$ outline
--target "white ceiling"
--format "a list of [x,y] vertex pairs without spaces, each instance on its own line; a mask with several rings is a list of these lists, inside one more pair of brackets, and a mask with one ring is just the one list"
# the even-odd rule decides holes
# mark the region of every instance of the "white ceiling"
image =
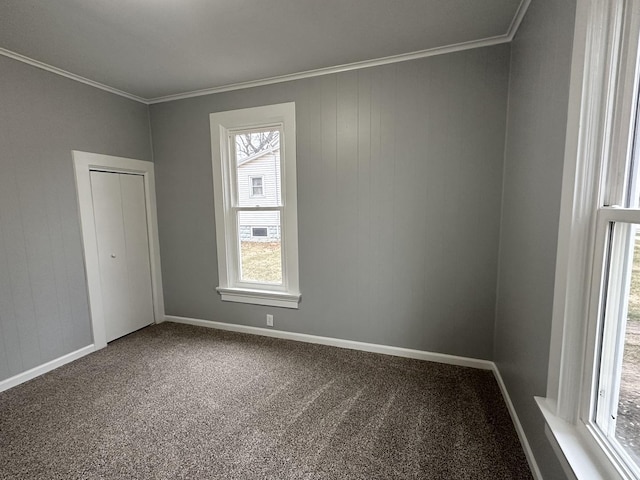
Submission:
[[425,51],[470,42],[488,44],[509,41],[528,4],[527,0],[79,0],[1,0],[0,5],[0,48],[8,55],[23,56],[147,100],[195,91],[417,52],[425,56]]

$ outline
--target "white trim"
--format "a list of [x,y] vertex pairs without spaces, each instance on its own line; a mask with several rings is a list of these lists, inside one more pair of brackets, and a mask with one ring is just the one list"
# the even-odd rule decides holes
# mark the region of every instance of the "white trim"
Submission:
[[227,301],[260,305],[297,309],[301,298],[300,294],[297,295],[271,291],[263,291],[238,288],[229,288],[217,287],[216,290],[220,293],[222,301]]
[[527,438],[518,416],[497,366],[493,361],[479,359],[391,346],[361,342],[335,338],[242,325],[184,317],[167,315],[165,321],[208,328],[270,337],[323,345],[395,356],[452,365],[492,371],[502,394],[529,465],[535,480],[542,480],[542,476]]
[[[543,480],[521,424],[499,371],[495,363],[491,361],[404,348],[299,333],[211,321],[178,316],[166,315],[156,324],[166,321],[181,324],[191,325],[220,330],[251,334],[343,348],[415,359],[439,363],[492,371],[495,377],[506,404],[535,480]],[[87,355],[98,349],[93,344],[20,374],[0,382],[0,392],[4,391]]]
[[261,79],[209,88],[183,93],[151,98],[146,101],[149,105],[160,103],[244,89],[321,76],[379,66],[457,52],[511,42],[512,38],[507,34],[492,37],[413,52],[335,66],[311,70]]
[[146,99],[147,104],[154,104],[225,92],[297,80],[379,66],[463,51],[477,48],[481,48],[511,42],[515,36],[530,4],[531,0],[522,0],[506,33],[501,35],[465,42],[379,58],[288,74],[250,81],[219,86],[194,91]]
[[213,321],[178,316],[166,315],[164,320],[172,322],[228,331],[251,334],[315,344],[327,345],[336,347],[415,359],[486,370],[494,370],[494,363],[491,361],[418,350],[362,342],[329,337],[256,327]]
[[594,480],[624,480],[617,470],[611,466],[610,462],[604,458],[604,453],[596,451],[590,443],[586,441],[586,437],[575,424],[569,423],[555,414],[557,408],[550,399],[539,397],[534,397],[537,404],[545,419],[546,425],[553,438],[552,446],[566,474],[572,478]]
[[92,344],[36,367],[2,381],[0,381],[0,392],[2,392],[49,372],[57,368],[87,355],[95,351],[96,347]]
[[515,36],[530,4],[531,0],[521,0],[513,19],[505,34],[444,46],[357,62],[255,80],[225,85],[181,93],[151,98],[140,97],[39,61],[0,47],[0,54],[13,59],[50,72],[147,105],[248,88],[267,85],[366,68],[412,60],[511,42]]
[[149,246],[154,313],[154,317],[156,324],[164,320],[164,306],[157,221],[157,217],[154,172],[154,166],[151,162],[78,151],[73,151],[73,161],[75,174],[87,283],[94,344],[96,349],[104,348],[107,344],[100,282],[98,254],[90,179],[90,170],[139,174],[144,176]]
[[45,63],[38,61],[17,53],[0,47],[0,55],[4,56],[41,69],[67,78],[122,97],[144,104],[148,105],[148,101],[143,98],[118,89],[84,77]]
[[570,422],[576,422],[580,401],[583,360],[585,355],[587,330],[584,320],[588,314],[593,262],[591,254],[595,235],[595,211],[603,202],[600,188],[603,157],[606,153],[606,144],[602,137],[607,124],[616,76],[616,62],[611,60],[617,33],[609,27],[619,17],[624,0],[608,1],[577,2],[566,142],[556,266],[550,358],[548,372],[547,398],[557,401],[558,416]]
[[[298,308],[292,302],[300,298],[298,260],[297,199],[295,102],[211,113],[210,118],[214,202],[218,263],[218,291],[222,296],[222,300],[291,308]],[[283,202],[278,207],[240,207],[236,176],[237,172],[229,137],[235,130],[263,129],[267,125],[280,130],[281,193]],[[242,281],[239,246],[238,215],[242,210],[280,210],[282,257],[282,283],[277,285]]]
[[524,452],[532,474],[535,480],[542,480],[543,478],[530,445],[516,411],[498,367],[493,361],[492,370],[500,389],[510,415]]
[[[640,478],[631,476],[626,465],[593,425],[593,400],[598,348],[597,334],[601,326],[602,274],[605,240],[596,220],[597,209],[604,205],[620,204],[624,189],[608,188],[625,168],[613,168],[618,161],[626,159],[626,152],[631,144],[627,136],[633,113],[631,94],[635,85],[639,2],[635,0],[590,0],[577,3],[574,38],[557,254],[551,339],[546,399],[536,399],[553,439],[551,443],[562,462],[566,461],[577,478],[594,479]],[[601,209],[601,220],[610,215],[631,221],[638,212]],[[583,470],[587,464],[595,465],[595,470]]]
[[506,35],[510,43],[515,36],[524,18],[529,6],[530,6],[531,0],[522,0],[510,25]]

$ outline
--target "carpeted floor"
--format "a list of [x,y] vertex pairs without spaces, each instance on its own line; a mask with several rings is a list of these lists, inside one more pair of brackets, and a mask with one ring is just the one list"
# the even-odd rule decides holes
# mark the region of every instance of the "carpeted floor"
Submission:
[[0,479],[345,479],[532,479],[527,463],[497,385],[491,372],[369,353],[166,323],[141,330],[113,343],[109,347],[0,394]]

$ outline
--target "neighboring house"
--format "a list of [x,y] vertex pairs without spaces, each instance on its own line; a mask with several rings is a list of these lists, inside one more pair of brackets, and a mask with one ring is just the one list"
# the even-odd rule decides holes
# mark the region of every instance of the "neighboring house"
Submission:
[[[281,191],[280,152],[279,145],[275,146],[258,153],[239,162],[237,170],[238,194],[239,204],[245,206],[278,206]],[[239,233],[241,241],[273,241],[280,240],[280,225],[279,212],[241,212],[239,223]]]

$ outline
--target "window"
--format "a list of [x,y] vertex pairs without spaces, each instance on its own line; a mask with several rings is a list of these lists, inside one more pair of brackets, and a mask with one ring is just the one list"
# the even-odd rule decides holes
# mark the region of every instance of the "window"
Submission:
[[640,479],[640,227],[640,149],[638,41],[640,33],[640,18],[634,13],[640,5],[639,0],[612,0],[605,2],[578,2],[571,92],[557,260],[552,334],[547,399],[537,399],[554,439],[577,479]]
[[250,177],[250,186],[251,190],[250,195],[252,197],[260,197],[264,196],[263,185],[263,177]]
[[216,113],[210,114],[214,183],[214,195],[219,282],[218,290],[223,301],[229,301],[292,308],[298,308],[300,298],[298,275],[295,112],[295,103],[282,104]]
[[[601,248],[596,251],[604,256],[603,269],[595,269],[598,280],[602,279],[601,298],[602,311],[598,313],[598,324],[595,360],[596,368],[596,379],[593,384],[591,421],[597,434],[624,466],[634,473],[636,478],[640,478],[640,260],[640,243],[638,227],[640,220],[640,210],[633,208],[607,209],[600,210],[599,235]],[[636,207],[636,200],[629,207]]]

